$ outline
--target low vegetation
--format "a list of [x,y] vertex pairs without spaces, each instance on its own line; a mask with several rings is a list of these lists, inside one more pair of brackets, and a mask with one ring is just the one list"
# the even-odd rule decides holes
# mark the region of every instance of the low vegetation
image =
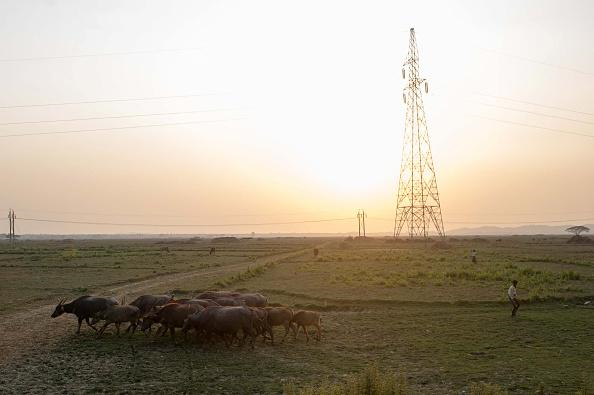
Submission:
[[254,267],[249,267],[243,272],[238,273],[219,280],[214,283],[214,287],[226,288],[259,276],[260,276],[269,269],[275,267],[273,266],[277,263],[273,261],[274,262],[268,262],[264,264],[258,265]]
[[299,388],[292,382],[284,385],[283,390],[283,395],[406,395],[412,393],[407,384],[406,377],[402,374],[396,374],[389,372],[381,372],[376,365],[370,365],[364,369],[361,373],[348,375],[344,381],[339,383],[327,382],[312,384]]
[[[439,245],[375,239],[221,239],[216,245],[216,254],[209,256],[209,239],[171,240],[19,241],[14,248],[0,242],[0,298],[0,330],[11,335],[0,338],[0,386],[5,393],[107,392],[120,393],[285,393],[289,394],[350,393],[362,382],[385,382],[402,393],[485,394],[591,394],[593,297],[594,293],[594,249],[588,245],[566,244],[567,237],[456,238]],[[304,336],[273,345],[258,341],[253,351],[248,348],[203,347],[193,342],[175,346],[170,339],[148,337],[137,333],[129,338],[118,338],[108,329],[100,340],[84,324],[80,335],[75,335],[75,318],[50,319],[51,310],[60,298],[70,299],[87,294],[121,297],[125,293],[130,301],[140,294],[173,292],[176,297],[190,297],[211,288],[263,293],[270,303],[322,312],[322,340],[306,342]],[[516,319],[512,321],[506,291],[512,278],[519,279],[518,292],[522,304]],[[470,262],[469,250],[478,249],[477,264]],[[368,366],[368,361],[379,361],[382,367]],[[281,339],[285,328],[276,328]]]

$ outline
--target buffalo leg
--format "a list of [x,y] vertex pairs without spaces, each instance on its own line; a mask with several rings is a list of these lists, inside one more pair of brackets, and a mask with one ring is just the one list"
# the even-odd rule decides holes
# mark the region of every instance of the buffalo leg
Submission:
[[248,333],[251,337],[251,349],[253,350],[255,347],[255,345],[257,334],[252,331],[248,332]]
[[160,332],[161,337],[167,336],[166,335],[168,330],[167,326],[163,325],[161,325],[161,326],[158,330],[155,336],[157,336]]
[[[171,337],[175,342],[175,329],[172,325],[169,329]],[[166,331],[165,332],[166,334]]]
[[317,331],[317,341],[320,341],[321,339],[321,327],[320,325],[316,325]]
[[294,338],[296,341],[299,333],[300,325],[298,324],[296,324],[296,330],[294,330]]
[[303,329],[303,330],[306,336],[306,342],[309,342],[309,337],[307,329],[307,328],[304,324]]
[[79,334],[80,334],[81,325],[83,320],[83,317],[78,317],[78,328],[76,333]]
[[102,328],[98,331],[97,337],[100,337],[104,332],[106,328],[109,324],[109,323],[110,322],[106,321]]
[[289,333],[290,329],[290,324],[285,323],[284,328],[285,326],[285,333],[281,342],[281,343],[285,343],[284,342],[286,338]]
[[116,333],[119,338],[120,335],[120,327],[121,323],[119,322],[117,322],[115,323],[116,327]]
[[85,320],[88,326],[92,328],[96,333],[97,331],[97,329],[90,323],[89,318],[90,317],[86,317]]
[[164,328],[165,327],[161,325],[161,326],[158,327],[155,333],[155,337],[159,337],[162,333]]

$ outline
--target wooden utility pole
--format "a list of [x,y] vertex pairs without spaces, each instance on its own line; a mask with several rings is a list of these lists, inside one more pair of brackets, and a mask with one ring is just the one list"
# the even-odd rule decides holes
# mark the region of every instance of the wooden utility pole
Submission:
[[363,216],[362,214],[361,218],[363,221],[363,237],[367,237],[367,234],[365,232],[365,217],[367,217],[367,214],[365,214],[365,210],[363,210]]
[[8,215],[9,225],[9,232],[8,237],[11,243],[14,241],[14,228],[15,230],[14,224],[16,217],[13,209],[9,209]]

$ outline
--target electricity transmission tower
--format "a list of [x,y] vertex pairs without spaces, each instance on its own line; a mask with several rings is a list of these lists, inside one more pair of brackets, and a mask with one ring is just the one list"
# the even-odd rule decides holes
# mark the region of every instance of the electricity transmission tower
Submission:
[[357,213],[358,224],[359,228],[358,232],[358,236],[361,237],[361,236],[366,237],[365,220],[366,216],[367,216],[364,210],[360,209],[359,209]]
[[402,70],[403,78],[407,79],[407,84],[403,93],[403,98],[406,105],[406,114],[404,138],[394,231],[394,237],[399,236],[403,228],[410,237],[428,237],[429,229],[434,228],[439,236],[445,236],[435,172],[432,156],[422,96],[422,85],[428,94],[428,86],[427,81],[419,76],[419,58],[416,40],[415,31],[411,27],[408,56]]

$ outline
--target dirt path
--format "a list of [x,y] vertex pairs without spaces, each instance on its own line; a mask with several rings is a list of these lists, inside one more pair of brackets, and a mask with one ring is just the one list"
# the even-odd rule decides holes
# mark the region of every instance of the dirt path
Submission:
[[[55,302],[42,306],[17,312],[0,317],[0,366],[8,363],[17,357],[33,349],[38,350],[52,344],[66,333],[75,331],[76,327],[74,316],[69,315],[53,320],[49,318],[55,306]],[[133,295],[170,284],[201,276],[216,278],[220,274],[229,274],[244,270],[251,266],[264,264],[298,256],[311,252],[311,248],[288,252],[259,258],[254,261],[248,261],[220,267],[212,270],[208,268],[179,273],[170,274],[126,284],[97,289],[92,293],[104,295],[112,295],[118,298],[125,295]]]

